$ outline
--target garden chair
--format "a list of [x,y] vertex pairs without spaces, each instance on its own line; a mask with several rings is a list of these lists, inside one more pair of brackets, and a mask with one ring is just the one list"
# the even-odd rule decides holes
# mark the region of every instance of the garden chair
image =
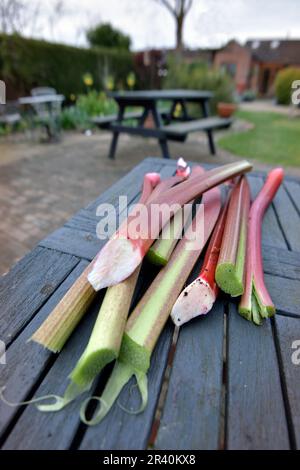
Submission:
[[[33,120],[34,124],[38,124],[44,127],[46,130],[49,140],[58,140],[60,133],[61,129],[60,122],[60,117],[62,105],[62,101],[49,99],[49,101],[45,102],[36,102],[32,101],[31,105],[34,110],[36,114]],[[49,96],[49,97],[57,95],[57,91],[53,88],[49,87],[36,87],[31,90],[31,94],[33,98],[37,97],[36,98],[44,96]]]

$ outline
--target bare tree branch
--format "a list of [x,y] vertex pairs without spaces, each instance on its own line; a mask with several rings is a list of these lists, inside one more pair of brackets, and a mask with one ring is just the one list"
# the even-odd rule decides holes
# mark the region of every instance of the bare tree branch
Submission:
[[153,0],[158,3],[166,7],[166,8],[172,15],[175,19],[176,25],[176,51],[182,51],[184,46],[183,41],[183,32],[186,15],[187,15],[192,5],[193,0]]
[[187,0],[186,2],[186,6],[184,10],[184,14],[186,15],[189,11],[190,10],[193,3],[193,0]]
[[175,19],[177,15],[176,16],[176,11],[169,2],[168,0],[155,0],[156,2],[161,4],[165,6],[174,17],[175,15]]

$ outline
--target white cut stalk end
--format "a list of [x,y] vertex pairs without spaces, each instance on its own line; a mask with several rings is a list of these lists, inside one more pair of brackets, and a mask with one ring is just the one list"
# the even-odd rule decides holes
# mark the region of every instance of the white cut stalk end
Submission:
[[117,238],[110,240],[103,248],[96,260],[91,271],[88,276],[88,280],[92,286],[96,291],[119,283],[125,280],[132,274],[142,261],[142,256],[139,248],[131,241],[127,239]]
[[185,323],[198,316],[207,314],[211,309],[216,299],[216,296],[208,283],[200,278],[198,278],[187,286],[181,293],[173,307],[171,314],[171,318],[176,326],[181,326]]

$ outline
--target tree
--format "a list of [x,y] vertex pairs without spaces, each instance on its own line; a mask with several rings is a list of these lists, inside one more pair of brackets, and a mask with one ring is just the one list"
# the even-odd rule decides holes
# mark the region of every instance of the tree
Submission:
[[193,1],[194,0],[153,0],[167,8],[167,10],[171,13],[175,20],[176,24],[176,49],[178,52],[182,52],[184,46],[183,41],[183,34],[184,22],[189,11],[190,11]]
[[128,50],[130,49],[131,41],[130,37],[119,30],[112,27],[109,23],[105,24],[100,24],[95,27],[88,30],[86,35],[88,41],[91,46],[98,46]]
[[7,34],[15,33],[22,34],[25,30],[31,33],[35,30],[36,26],[36,22],[38,18],[40,6],[38,1],[32,2],[29,7],[24,0],[0,0],[0,31]]

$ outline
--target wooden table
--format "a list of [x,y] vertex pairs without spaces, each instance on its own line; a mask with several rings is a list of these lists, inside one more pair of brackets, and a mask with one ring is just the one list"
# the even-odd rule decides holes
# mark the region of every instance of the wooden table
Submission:
[[[178,134],[174,128],[174,124],[170,130],[168,126],[176,118],[175,111],[179,104],[181,108],[181,112],[180,117],[176,120],[183,121],[192,121],[197,122],[197,128],[191,131],[200,130],[205,130],[208,138],[209,146],[211,153],[215,155],[215,148],[213,136],[213,129],[223,127],[230,125],[230,121],[216,117],[203,129],[203,121],[210,117],[209,101],[214,95],[208,91],[180,90],[162,90],[111,92],[107,94],[117,102],[119,110],[114,122],[110,122],[109,130],[113,131],[113,136],[109,153],[109,158],[114,158],[120,133],[124,133],[146,137],[150,137],[158,139],[162,152],[163,158],[170,158],[168,146],[168,140],[173,140],[184,141],[191,130],[186,130]],[[134,126],[126,124],[126,107],[138,107],[142,109],[137,125]],[[188,114],[187,103],[194,103],[198,105],[203,116],[203,120],[196,119]],[[159,102],[169,102],[169,109],[162,112],[159,109]],[[151,128],[145,125],[148,116],[152,116],[153,124]]]
[[[129,415],[116,404],[102,423],[95,427],[87,428],[80,423],[78,412],[80,401],[72,404],[61,412],[49,414],[38,412],[33,405],[20,408],[11,408],[0,402],[0,429],[2,449],[144,449],[150,444],[156,449],[286,449],[300,447],[300,366],[292,363],[293,347],[300,338],[300,183],[287,177],[266,215],[263,227],[263,250],[266,281],[278,312],[275,318],[258,328],[237,315],[236,304],[226,297],[221,297],[210,314],[183,327],[180,331],[175,351],[171,346],[174,329],[170,321],[165,328],[154,353],[149,374],[149,402],[145,411],[138,415]],[[143,174],[150,171],[159,171],[164,177],[174,173],[175,162],[149,157],[88,206],[80,211],[63,226],[45,239],[16,265],[0,282],[0,338],[7,344],[6,365],[0,364],[0,385],[6,384],[6,397],[17,402],[50,393],[62,394],[66,384],[66,378],[85,347],[102,299],[101,293],[88,313],[60,355],[54,355],[35,344],[26,342],[103,244],[95,235],[97,220],[95,209],[102,201],[117,205],[119,195],[127,195],[129,202],[137,201]],[[131,384],[121,394],[120,401],[127,408],[138,408],[138,398],[128,392]],[[253,197],[261,187],[265,175],[256,173],[248,176]],[[154,271],[145,264],[142,276],[143,282],[149,281]],[[161,394],[162,383],[167,372],[169,383],[164,401]],[[108,377],[108,371],[104,371],[95,386],[98,390]],[[159,396],[164,404],[158,407]],[[160,423],[158,409],[162,411]],[[138,296],[144,287],[141,283]],[[174,354],[173,365],[169,365]]]

